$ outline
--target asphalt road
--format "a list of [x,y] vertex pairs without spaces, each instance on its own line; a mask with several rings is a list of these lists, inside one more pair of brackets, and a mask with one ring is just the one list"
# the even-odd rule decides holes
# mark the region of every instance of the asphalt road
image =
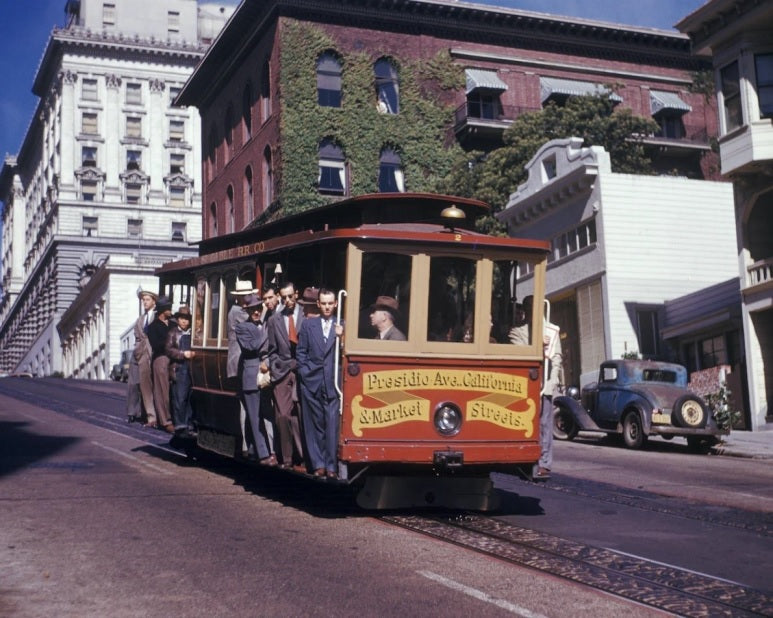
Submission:
[[[289,491],[276,491],[276,475],[214,459],[196,467],[166,445],[166,435],[123,423],[122,385],[3,379],[0,388],[0,616],[500,616],[650,616],[663,614],[588,588],[387,525],[348,507],[345,499],[296,482]],[[692,546],[705,548],[695,559],[700,567],[743,560],[770,574],[771,536],[748,531],[736,557],[715,539],[738,534],[726,525],[700,521],[682,513],[667,519],[676,531],[662,527],[660,506],[687,508],[694,503],[681,497],[657,499],[651,491],[679,494],[674,485],[688,487],[691,495],[712,488],[703,478],[714,474],[721,484],[721,497],[732,503],[732,476],[745,469],[744,492],[762,496],[761,509],[742,511],[753,522],[770,523],[770,462],[759,472],[743,467],[728,474],[704,467],[714,460],[679,452],[647,452],[635,468],[643,467],[640,504],[616,505],[613,501],[624,478],[629,452],[594,444],[558,444],[555,480],[542,487],[505,477],[497,482],[508,489],[505,512],[499,516],[564,535],[574,534],[623,551],[631,537],[640,537],[635,551],[666,545],[684,534],[672,520],[683,520]],[[717,509],[721,520],[736,512],[698,500],[691,514]],[[657,505],[654,510],[640,507],[647,499]],[[612,488],[597,484],[599,474]],[[625,530],[634,520],[641,529]],[[528,507],[507,512],[507,505]],[[757,493],[755,483],[768,486]]]

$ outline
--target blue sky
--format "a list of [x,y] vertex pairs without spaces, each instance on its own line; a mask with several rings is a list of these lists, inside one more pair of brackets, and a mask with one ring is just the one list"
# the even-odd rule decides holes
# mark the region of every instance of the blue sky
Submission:
[[[4,84],[0,91],[0,164],[6,153],[16,154],[20,148],[38,101],[31,91],[32,83],[51,29],[64,24],[65,0],[0,0],[3,17],[0,21],[0,83]],[[592,19],[639,26],[672,29],[674,24],[703,4],[705,0],[489,0],[475,3]],[[236,5],[238,0],[220,0],[223,4]]]

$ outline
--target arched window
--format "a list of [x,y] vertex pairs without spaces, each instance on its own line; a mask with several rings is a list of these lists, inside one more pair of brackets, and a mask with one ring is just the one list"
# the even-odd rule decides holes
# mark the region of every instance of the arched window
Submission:
[[261,75],[260,88],[261,110],[261,122],[265,123],[272,113],[272,105],[270,87],[270,61],[267,59],[264,64]]
[[253,182],[253,174],[251,166],[247,166],[245,170],[243,191],[246,211],[246,223],[250,222],[255,218],[254,205]]
[[225,147],[225,157],[224,163],[226,163],[230,160],[233,153],[233,136],[234,114],[232,105],[229,104],[225,114],[224,125]]
[[262,175],[262,180],[263,210],[267,209],[271,204],[273,200],[273,181],[272,158],[270,147],[266,146],[264,153]]
[[319,165],[318,186],[320,193],[340,195],[345,194],[347,185],[346,180],[346,172],[345,159],[343,151],[332,139],[325,139],[320,142],[319,149]]
[[242,100],[242,114],[244,137],[244,142],[250,139],[252,134],[252,97],[251,86],[248,82],[244,88]]
[[379,192],[405,192],[404,177],[401,165],[401,159],[399,154],[391,148],[384,148],[381,152],[380,159],[378,185]]
[[215,202],[212,202],[210,206],[209,219],[209,238],[216,237],[218,234],[217,211],[217,206]]
[[382,113],[391,114],[399,114],[399,81],[396,67],[388,59],[382,58],[377,61],[374,66],[375,82],[378,108]]
[[338,58],[331,52],[325,52],[318,58],[316,71],[317,77],[318,104],[321,106],[332,107],[341,107],[341,64]]
[[232,185],[229,185],[227,189],[227,206],[228,226],[227,232],[230,233],[235,231],[235,223],[234,200],[234,190]]

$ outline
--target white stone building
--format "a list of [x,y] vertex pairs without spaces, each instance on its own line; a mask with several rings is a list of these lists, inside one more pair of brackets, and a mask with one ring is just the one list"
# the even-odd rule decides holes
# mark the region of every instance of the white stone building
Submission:
[[662,333],[664,302],[698,291],[737,276],[732,207],[732,186],[728,183],[689,179],[673,176],[652,176],[612,173],[608,153],[601,147],[583,147],[581,138],[548,141],[527,165],[528,179],[511,196],[506,208],[499,216],[513,236],[551,240],[553,251],[547,269],[547,296],[551,303],[551,320],[561,326],[566,383],[583,385],[596,379],[600,361],[635,352],[649,358],[677,358],[680,351],[666,348]]
[[0,173],[0,200],[3,204],[2,253],[2,298],[0,302],[0,372],[25,371],[40,376],[61,372],[67,377],[104,378],[120,356],[120,337],[138,313],[137,288],[158,286],[152,270],[166,261],[196,254],[190,244],[201,239],[201,138],[197,109],[172,107],[174,98],[233,9],[199,4],[194,0],[70,0],[65,4],[66,24],[52,32],[33,83],[33,92],[41,98],[17,156],[7,157]]
[[738,266],[740,272],[744,341],[752,429],[773,429],[773,289],[773,2],[711,0],[677,24],[677,28],[690,36],[695,54],[712,57],[718,102],[720,129],[719,145],[722,174],[733,182]]

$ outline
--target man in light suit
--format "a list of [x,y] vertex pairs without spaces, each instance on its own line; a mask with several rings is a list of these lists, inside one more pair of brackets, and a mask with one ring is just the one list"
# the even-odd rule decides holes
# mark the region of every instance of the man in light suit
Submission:
[[[241,351],[235,333],[236,325],[247,320],[248,316],[244,308],[244,300],[246,296],[257,292],[250,281],[236,279],[235,289],[229,292],[236,298],[227,315],[227,326],[228,348],[226,364],[226,375],[230,383],[237,378],[238,374]],[[240,411],[240,422],[243,437],[242,450],[245,454],[248,448],[245,429],[246,421],[246,410],[242,404]]]
[[336,322],[335,313],[337,306],[335,292],[322,287],[319,292],[318,303],[320,316],[306,318],[300,330],[296,355],[302,402],[303,426],[309,463],[316,477],[337,478],[337,447],[339,431],[339,398],[336,388],[337,376],[334,375],[335,357],[337,353],[336,338],[343,335],[342,325]]
[[153,400],[153,383],[151,362],[152,354],[151,346],[147,336],[147,330],[155,318],[157,294],[139,288],[137,294],[142,304],[143,311],[136,321],[134,327],[135,344],[129,367],[127,408],[128,422],[141,422],[143,407],[145,412],[145,425],[151,427],[156,427],[157,423],[155,408]]
[[274,408],[277,429],[279,434],[281,454],[281,467],[293,468],[293,447],[297,450],[298,466],[302,465],[303,455],[298,414],[296,376],[296,348],[298,341],[298,334],[303,321],[303,315],[297,302],[297,293],[293,283],[287,282],[280,289],[280,298],[283,304],[271,317],[267,323],[269,363],[273,388]]
[[260,428],[260,393],[258,385],[258,376],[259,372],[268,370],[265,361],[267,357],[267,334],[261,319],[263,307],[261,297],[257,294],[251,294],[246,296],[244,300],[245,310],[248,316],[248,320],[235,325],[235,336],[241,351],[238,369],[240,380],[240,391],[242,402],[246,410],[250,423],[254,445],[259,463],[271,466],[276,465],[276,460],[272,457]]
[[398,315],[399,303],[395,298],[388,296],[379,296],[371,307],[371,311],[370,316],[371,324],[378,332],[376,338],[383,340],[406,341],[405,335],[394,325]]

